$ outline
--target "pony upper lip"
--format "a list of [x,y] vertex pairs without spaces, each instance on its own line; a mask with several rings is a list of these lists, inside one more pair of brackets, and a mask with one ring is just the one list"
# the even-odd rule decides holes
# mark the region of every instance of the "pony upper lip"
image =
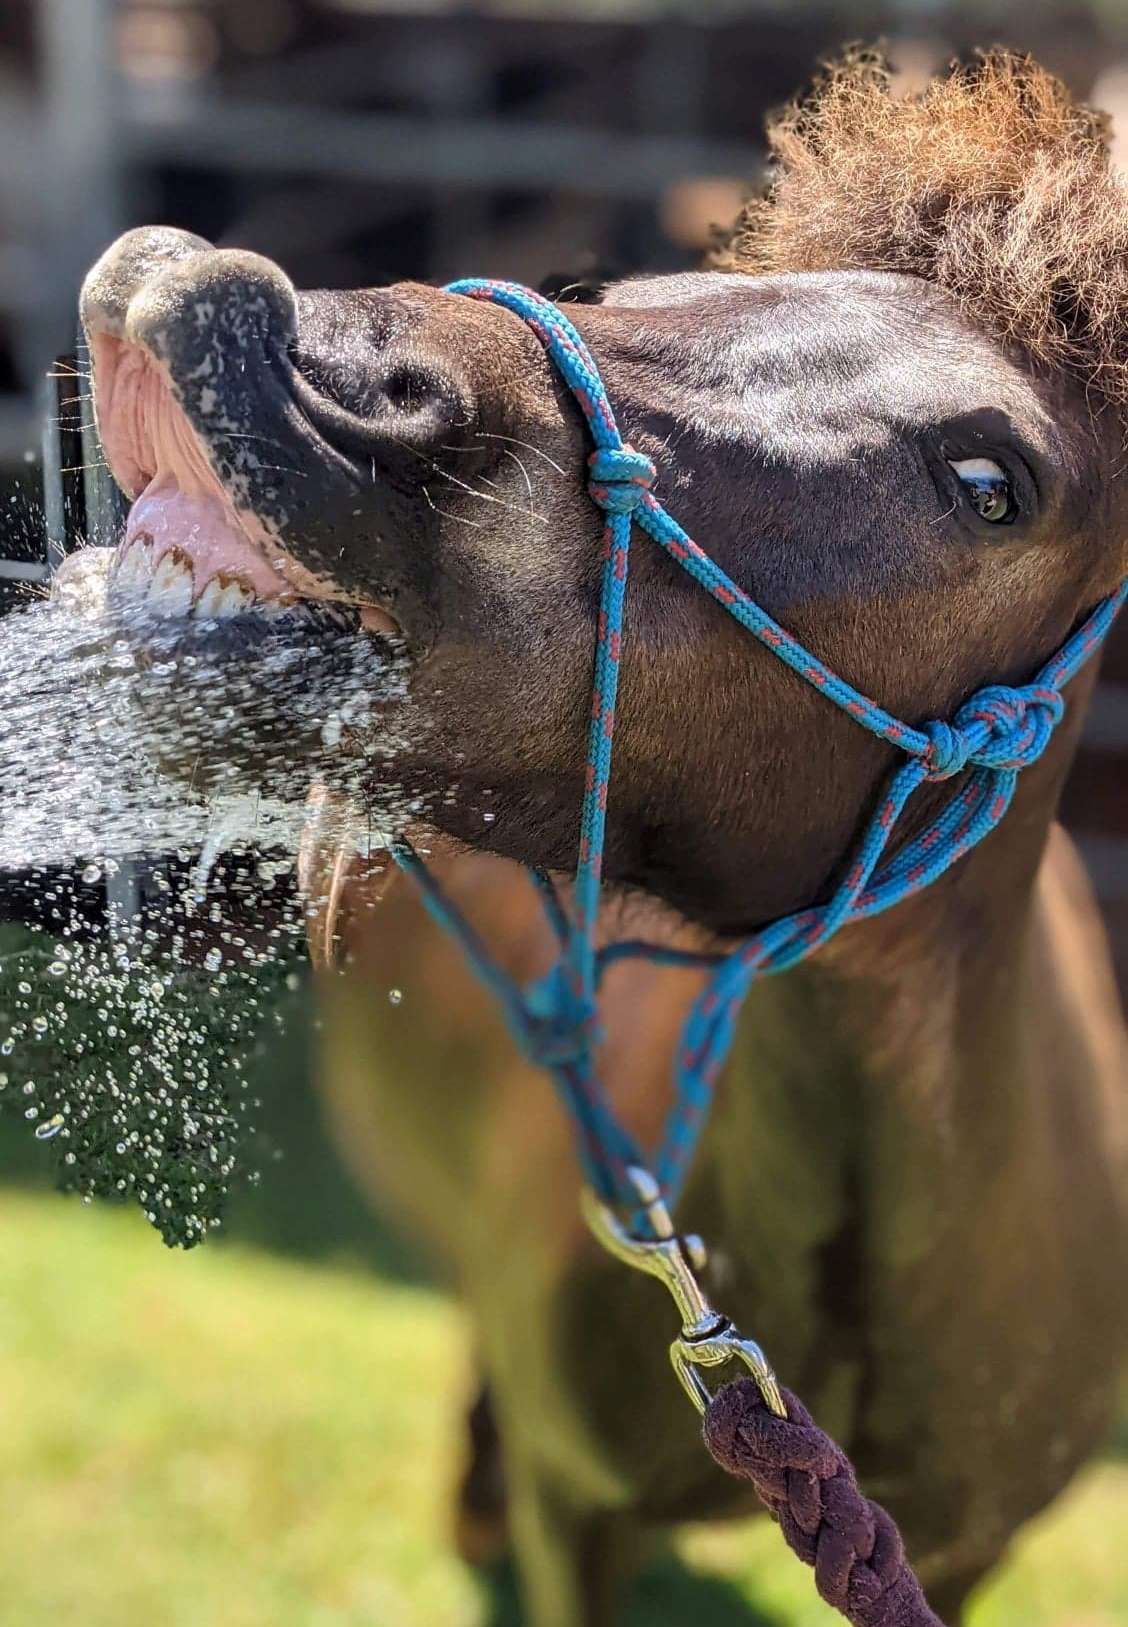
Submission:
[[298,598],[298,590],[290,583],[280,548],[267,546],[265,536],[252,536],[253,516],[239,514],[209,462],[203,446],[155,359],[141,349],[101,335],[96,342],[95,366],[101,436],[112,470],[134,498],[110,586],[128,594],[144,590],[147,598],[172,613],[185,612],[208,593],[208,602],[223,602],[210,587],[214,580],[221,590],[235,583],[248,600]]
[[[149,608],[163,614],[218,618],[249,612],[278,614],[312,602],[334,612],[334,621],[385,633],[398,633],[397,623],[378,607],[348,601],[335,586],[289,557],[253,512],[239,508],[212,468],[202,440],[177,401],[164,369],[149,352],[104,333],[92,333],[100,428],[107,458],[118,481],[134,499],[109,579],[109,590],[119,598],[143,599]],[[217,424],[223,414],[217,399]]]

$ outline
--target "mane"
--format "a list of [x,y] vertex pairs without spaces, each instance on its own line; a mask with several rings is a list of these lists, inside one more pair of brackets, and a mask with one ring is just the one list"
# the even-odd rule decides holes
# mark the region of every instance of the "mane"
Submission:
[[1128,188],[1110,163],[1107,118],[1073,99],[1063,84],[1027,57],[996,48],[934,80],[918,95],[894,96],[886,63],[872,53],[856,51],[826,70],[809,94],[770,119],[771,182],[767,195],[746,205],[729,238],[713,255],[714,266],[750,273],[867,269],[914,274],[946,289],[975,323],[1024,351],[1039,366],[1067,373],[1128,418]]

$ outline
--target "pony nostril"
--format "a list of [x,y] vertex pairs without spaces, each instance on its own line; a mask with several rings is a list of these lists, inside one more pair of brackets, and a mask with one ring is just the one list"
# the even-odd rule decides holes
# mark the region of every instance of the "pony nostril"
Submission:
[[455,377],[441,368],[414,360],[396,361],[382,378],[376,377],[375,396],[367,419],[374,430],[408,443],[429,444],[449,436],[455,426],[466,422],[469,416],[467,395]]
[[354,425],[379,434],[386,426],[398,436],[436,432],[465,416],[464,395],[454,380],[437,369],[415,361],[397,361],[385,372],[352,358],[337,364],[298,342],[288,345],[288,358],[299,375],[312,386],[322,401],[344,410]]
[[449,394],[435,376],[414,365],[399,365],[389,374],[383,383],[383,394],[388,404],[398,413],[413,415],[438,409],[445,403]]

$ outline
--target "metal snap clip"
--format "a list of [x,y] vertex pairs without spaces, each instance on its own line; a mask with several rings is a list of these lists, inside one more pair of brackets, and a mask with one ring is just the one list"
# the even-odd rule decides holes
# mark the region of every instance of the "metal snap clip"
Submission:
[[779,1417],[787,1417],[778,1382],[760,1346],[740,1335],[729,1318],[712,1308],[697,1279],[708,1259],[701,1237],[676,1233],[658,1184],[650,1172],[633,1165],[627,1172],[654,1233],[652,1238],[636,1238],[610,1209],[586,1187],[582,1195],[583,1214],[596,1239],[617,1259],[662,1281],[675,1301],[682,1321],[681,1333],[670,1346],[671,1362],[680,1383],[699,1412],[703,1415],[713,1396],[700,1371],[740,1360],[752,1375],[768,1408]]

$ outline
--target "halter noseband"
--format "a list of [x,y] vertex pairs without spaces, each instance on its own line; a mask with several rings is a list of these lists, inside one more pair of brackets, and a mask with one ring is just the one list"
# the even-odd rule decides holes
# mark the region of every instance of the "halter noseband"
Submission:
[[[1018,772],[1040,759],[1065,708],[1061,688],[1100,646],[1128,593],[1128,581],[1099,603],[1029,685],[983,687],[961,706],[951,723],[936,720],[914,729],[888,713],[825,666],[753,600],[687,535],[652,493],[657,472],[653,461],[623,442],[597,367],[576,329],[557,305],[519,285],[487,279],[452,282],[447,291],[499,304],[528,324],[583,411],[595,447],[588,460],[588,495],[606,514],[602,587],[578,856],[571,917],[564,911],[547,876],[532,873],[561,952],[549,975],[522,989],[499,968],[407,842],[396,842],[394,858],[418,882],[429,911],[456,936],[478,974],[500,1000],[516,1039],[530,1058],[548,1069],[575,1123],[584,1170],[599,1199],[627,1214],[642,1237],[654,1238],[654,1203],[639,1205],[639,1173],[651,1170],[659,1200],[672,1206],[683,1184],[745,996],[758,979],[806,959],[847,923],[878,914],[931,884],[995,828],[1010,805]],[[632,530],[637,524],[774,655],[871,733],[904,753],[831,899],[774,921],[726,955],[700,956],[635,942],[595,948],[624,608]],[[595,1070],[596,1000],[608,964],[627,955],[713,968],[687,1019],[675,1067],[675,1097],[655,1159],[645,1158],[613,1111]],[[885,850],[902,811],[920,785],[948,780],[966,770],[968,778],[928,828],[889,858]]]

